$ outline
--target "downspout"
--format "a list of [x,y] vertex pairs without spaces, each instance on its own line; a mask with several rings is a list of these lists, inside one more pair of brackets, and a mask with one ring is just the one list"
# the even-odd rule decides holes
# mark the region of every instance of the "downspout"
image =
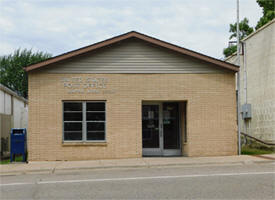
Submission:
[[[244,90],[243,92],[245,104],[249,103],[248,102],[247,97],[248,96],[247,93],[247,70],[246,55],[246,44],[244,40],[243,42],[243,77],[244,81],[243,79]],[[245,133],[248,134],[248,125],[249,121],[248,120],[244,120],[245,128]]]
[[247,69],[246,65],[247,67],[246,60],[246,44],[244,40],[243,45],[243,68],[244,72],[243,70],[244,76],[244,96],[245,102],[247,105]]

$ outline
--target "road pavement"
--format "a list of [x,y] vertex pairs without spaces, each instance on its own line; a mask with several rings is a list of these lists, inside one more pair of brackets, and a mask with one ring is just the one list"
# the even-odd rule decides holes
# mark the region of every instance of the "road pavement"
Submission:
[[146,168],[86,170],[74,171],[62,171],[52,174],[33,174],[2,176],[0,185],[1,193],[1,199],[275,199],[275,167],[274,163],[231,164],[221,165],[214,165],[174,166]]

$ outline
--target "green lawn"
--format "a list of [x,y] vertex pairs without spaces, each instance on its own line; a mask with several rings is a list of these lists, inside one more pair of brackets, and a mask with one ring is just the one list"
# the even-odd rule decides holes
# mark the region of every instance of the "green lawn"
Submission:
[[266,154],[270,154],[275,153],[274,151],[266,149],[259,149],[246,146],[243,146],[242,149],[242,154],[245,155],[257,155]]
[[[15,158],[15,162],[22,162],[23,158],[22,156],[16,156]],[[5,160],[1,160],[0,163],[1,164],[9,164],[10,163],[10,159],[3,159]]]

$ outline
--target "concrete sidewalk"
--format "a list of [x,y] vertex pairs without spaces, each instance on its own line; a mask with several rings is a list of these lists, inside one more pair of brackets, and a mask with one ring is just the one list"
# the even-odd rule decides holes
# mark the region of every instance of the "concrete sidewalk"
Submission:
[[56,173],[68,170],[102,169],[123,168],[145,168],[154,167],[177,166],[207,165],[239,164],[246,164],[266,162],[275,162],[275,154],[267,154],[269,155],[253,156],[246,155],[236,156],[230,156],[208,157],[151,157],[135,158],[123,159],[101,160],[75,161],[38,161],[26,163],[11,163],[13,164],[0,165],[0,175],[14,175],[21,174],[44,173]]

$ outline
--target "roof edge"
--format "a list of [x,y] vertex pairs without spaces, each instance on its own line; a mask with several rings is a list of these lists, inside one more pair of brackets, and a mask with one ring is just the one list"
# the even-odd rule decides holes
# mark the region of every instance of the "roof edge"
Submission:
[[28,100],[22,96],[21,96],[14,91],[0,83],[0,90],[1,90],[7,93],[12,96],[13,96],[27,104],[28,104]]
[[241,41],[244,41],[248,39],[256,34],[264,29],[270,25],[275,22],[275,18],[263,26],[253,32],[249,35],[242,39]]
[[229,56],[224,58],[224,61],[228,62],[226,61],[233,57],[236,56],[237,56],[237,52],[235,52]]
[[[118,39],[116,38],[122,37],[124,36],[132,33],[136,31],[131,31],[120,35],[112,37],[108,39],[85,46],[74,50],[63,53],[47,59],[43,61],[41,61],[37,63],[32,64],[25,67],[24,68],[25,71],[27,72],[37,68],[51,64],[59,61],[64,60],[71,57],[79,55],[87,52],[92,50],[87,50],[87,49],[97,45],[99,45],[102,43],[109,42],[107,41]],[[76,53],[75,55],[70,55],[73,54]],[[103,45],[106,46],[108,45]],[[84,52],[82,51],[85,50]],[[99,46],[98,48],[100,48]],[[55,61],[52,61],[53,60]]]
[[57,56],[48,59],[41,62],[30,65],[25,67],[24,70],[28,72],[32,70],[40,68],[63,60],[92,51],[127,39],[132,38],[137,38],[147,42],[161,47],[166,48],[179,53],[190,56],[209,63],[214,64],[221,67],[237,72],[239,70],[239,66],[220,60],[200,53],[181,47],[161,40],[135,31],[131,31],[124,34],[113,37],[109,39],[86,46]]

